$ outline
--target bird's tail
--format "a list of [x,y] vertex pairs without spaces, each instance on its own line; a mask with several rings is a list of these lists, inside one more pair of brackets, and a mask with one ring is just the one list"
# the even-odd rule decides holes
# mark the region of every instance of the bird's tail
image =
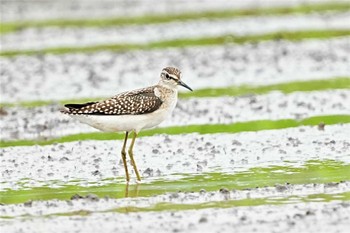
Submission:
[[70,114],[70,108],[63,106],[65,107],[61,107],[59,110],[61,113],[66,114]]
[[79,114],[81,109],[83,108],[94,104],[98,102],[87,102],[89,103],[79,104],[69,104],[63,105],[65,106],[60,109],[60,111],[61,113],[66,114]]

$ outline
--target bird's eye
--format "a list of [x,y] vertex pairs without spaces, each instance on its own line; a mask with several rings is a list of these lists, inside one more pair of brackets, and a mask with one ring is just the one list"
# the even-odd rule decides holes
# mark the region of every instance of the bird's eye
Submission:
[[167,79],[171,79],[170,78],[169,74],[167,74],[165,75]]

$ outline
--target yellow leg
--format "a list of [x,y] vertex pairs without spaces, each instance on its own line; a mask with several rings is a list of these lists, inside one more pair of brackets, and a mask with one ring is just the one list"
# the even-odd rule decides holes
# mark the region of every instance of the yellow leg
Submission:
[[126,159],[126,153],[125,148],[126,150],[126,145],[128,137],[128,132],[126,132],[123,146],[121,153],[122,158],[125,170],[126,180],[128,183],[130,179],[130,177],[129,176],[127,164]]
[[139,181],[141,181],[141,178],[138,171],[136,164],[134,160],[133,153],[133,149],[136,137],[137,137],[137,133],[134,131],[132,140],[129,150],[128,150],[132,165],[136,174],[138,182]]

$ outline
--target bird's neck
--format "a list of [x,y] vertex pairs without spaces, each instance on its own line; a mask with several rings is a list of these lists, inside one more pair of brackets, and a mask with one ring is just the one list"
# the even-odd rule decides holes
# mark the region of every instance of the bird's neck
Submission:
[[178,93],[177,88],[168,88],[167,86],[157,85],[154,90],[155,91],[155,95],[159,97],[162,101],[162,103],[161,108],[166,110],[169,114],[172,112],[176,105],[178,97]]
[[155,90],[155,95],[157,96],[164,101],[166,100],[177,99],[178,92],[177,87],[172,87],[168,85],[161,85],[157,84]]

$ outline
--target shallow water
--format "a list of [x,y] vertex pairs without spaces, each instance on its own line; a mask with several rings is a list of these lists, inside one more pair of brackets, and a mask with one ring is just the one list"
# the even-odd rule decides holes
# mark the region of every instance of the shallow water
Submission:
[[[322,40],[316,39],[294,42],[279,39],[253,44],[165,49],[119,53],[108,51],[84,54],[2,57],[0,62],[4,70],[2,77],[1,121],[0,126],[1,138],[0,147],[0,232],[71,232],[109,232],[286,232],[347,232],[350,227],[350,155],[348,102],[349,90],[335,90],[348,88],[349,64],[349,37]],[[193,97],[182,94],[179,104],[172,117],[159,129],[144,132],[135,144],[135,158],[143,178],[142,184],[135,184],[135,174],[130,170],[132,181],[128,186],[125,182],[123,165],[120,158],[121,135],[96,133],[90,129],[58,115],[56,105],[47,106],[54,100],[63,102],[67,99],[97,98],[148,85],[155,82],[162,66],[179,66],[183,72],[183,80],[195,90]],[[48,1],[53,10],[43,11],[49,5],[31,3],[17,6],[21,8],[34,4],[31,11],[18,12],[18,18],[66,18],[86,16],[86,9],[58,10]],[[281,22],[272,22],[273,17],[266,17],[264,22],[255,17],[229,20],[234,27],[240,20],[244,29],[231,28],[232,32],[251,33],[257,30],[278,30],[283,20],[290,21],[291,17],[280,17]],[[308,28],[334,21],[329,27],[348,26],[332,17],[349,18],[348,12],[341,15],[329,13],[322,16],[297,16],[303,21],[314,18],[306,25],[288,25],[289,29]],[[178,11],[211,8],[202,2],[178,5],[180,0],[166,11],[160,11],[162,7],[142,9],[158,12]],[[69,31],[43,28],[38,30],[27,29],[11,34],[20,36],[38,33],[44,37],[46,32],[63,32],[62,44],[72,39]],[[200,29],[202,36],[214,32],[211,28],[225,20],[208,22],[184,23],[181,30],[206,23],[210,27]],[[94,34],[101,32],[108,33],[84,42],[95,42],[121,29],[85,29],[77,30]],[[238,4],[268,5],[293,4],[297,1],[253,1]],[[126,31],[141,29],[155,32],[165,29],[164,25],[154,25],[150,27],[129,27]],[[176,33],[170,30],[163,35],[171,39]],[[119,8],[128,13],[132,5]],[[268,28],[253,26],[267,22]],[[105,4],[99,4],[97,11],[102,12]],[[175,23],[169,23],[172,29],[180,27]],[[13,103],[12,107],[3,107],[6,102]],[[221,10],[227,3],[219,3]],[[274,89],[280,91],[291,94],[276,93]],[[88,8],[89,19],[93,12]],[[56,39],[46,38],[46,43]],[[12,19],[8,13],[5,20]],[[8,46],[13,46],[13,41],[9,41]]]
[[197,174],[176,174],[150,179],[145,179],[144,183],[138,184],[126,185],[123,177],[109,178],[90,183],[86,180],[78,180],[65,182],[57,180],[42,181],[41,187],[30,187],[31,179],[24,179],[16,184],[16,189],[3,189],[0,193],[0,202],[4,204],[22,203],[32,200],[49,200],[53,199],[68,200],[76,194],[83,196],[93,193],[101,198],[106,197],[113,198],[136,197],[149,197],[162,194],[176,192],[187,192],[216,191],[224,188],[230,190],[239,190],[250,189],[258,187],[271,187],[279,184],[283,185],[290,184],[314,184],[346,181],[350,179],[350,164],[334,160],[310,160],[303,164],[291,162],[284,166],[277,166],[259,167],[251,168],[245,171],[241,171],[229,173],[225,172],[216,172]]
[[298,42],[284,41],[271,41],[254,44],[219,46],[198,47],[158,50],[136,51],[125,53],[99,52],[86,54],[82,53],[61,55],[27,56],[20,56],[13,58],[1,57],[0,61],[3,71],[1,86],[2,90],[1,103],[13,103],[27,101],[53,100],[109,97],[121,92],[156,84],[162,67],[173,65],[181,68],[184,81],[195,91],[204,88],[209,88],[246,85],[264,85],[339,77],[348,77],[350,68],[348,64],[349,56],[349,36],[325,40],[307,40]]

